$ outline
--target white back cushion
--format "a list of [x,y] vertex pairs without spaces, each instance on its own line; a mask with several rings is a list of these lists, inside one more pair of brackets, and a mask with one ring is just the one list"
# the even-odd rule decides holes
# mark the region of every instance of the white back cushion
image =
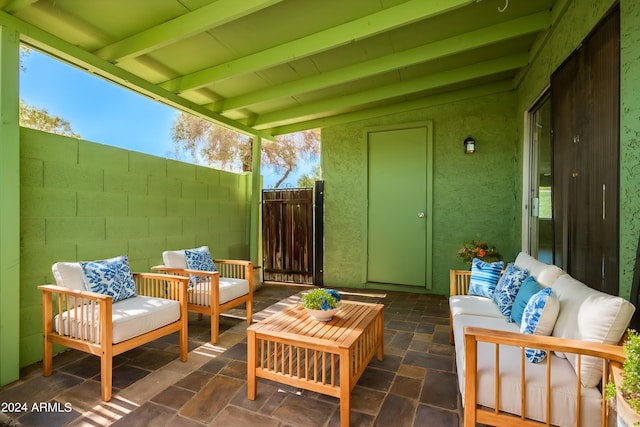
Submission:
[[162,253],[164,265],[169,267],[186,269],[187,267],[186,259],[184,250],[178,250],[174,251],[165,251]]
[[[617,344],[623,335],[635,310],[634,306],[628,301],[620,297],[611,295],[592,289],[566,273],[556,280],[552,287],[560,303],[560,311],[551,335],[562,338],[609,344]],[[582,360],[581,378],[582,384],[586,387],[595,387],[601,379],[601,361],[597,358],[584,356]],[[577,362],[577,355],[566,354],[567,358],[576,370]]]
[[57,262],[52,267],[52,271],[57,285],[63,287],[69,288],[82,291],[86,290],[84,280],[84,274],[80,262]]
[[533,276],[541,286],[548,287],[559,277],[564,274],[565,274],[563,270],[556,266],[547,264],[540,261],[523,252],[520,252],[514,263],[517,268],[521,270],[527,270],[531,276]]

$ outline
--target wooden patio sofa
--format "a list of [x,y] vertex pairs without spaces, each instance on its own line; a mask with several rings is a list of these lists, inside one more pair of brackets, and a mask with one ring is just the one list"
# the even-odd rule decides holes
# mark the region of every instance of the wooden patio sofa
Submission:
[[[464,408],[464,426],[471,427],[478,423],[494,426],[534,426],[547,425],[608,427],[610,410],[603,392],[603,384],[610,378],[611,366],[622,363],[626,358],[621,343],[635,307],[622,298],[605,294],[589,288],[555,266],[548,266],[522,253],[515,262],[539,279],[541,286],[551,288],[559,302],[558,316],[550,336],[520,333],[520,326],[507,321],[492,299],[468,294],[471,272],[463,270],[451,270],[450,297],[451,336],[455,346],[459,386]],[[547,358],[537,363],[530,362],[524,354],[527,349],[547,350]]]

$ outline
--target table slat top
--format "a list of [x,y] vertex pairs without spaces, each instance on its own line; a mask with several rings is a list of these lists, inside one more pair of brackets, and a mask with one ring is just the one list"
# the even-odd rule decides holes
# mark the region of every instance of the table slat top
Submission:
[[384,306],[380,304],[363,303],[342,300],[339,311],[328,322],[314,320],[302,306],[297,304],[271,316],[259,323],[251,325],[249,329],[260,335],[279,337],[297,338],[303,341],[308,338],[315,340],[322,340],[340,347],[348,345],[361,334],[364,329],[373,322],[376,317],[381,314]]

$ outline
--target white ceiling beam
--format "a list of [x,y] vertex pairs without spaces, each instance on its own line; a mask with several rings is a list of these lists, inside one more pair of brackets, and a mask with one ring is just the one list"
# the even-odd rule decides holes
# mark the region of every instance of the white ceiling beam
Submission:
[[179,93],[200,88],[216,81],[230,77],[248,73],[275,66],[378,34],[385,31],[402,26],[444,13],[476,2],[476,0],[412,0],[401,4],[325,30],[249,55],[224,63],[217,65],[161,83],[163,88],[175,93]]
[[95,55],[107,61],[116,63],[141,55],[200,33],[243,17],[282,1],[283,0],[219,0],[153,27],[93,51]]

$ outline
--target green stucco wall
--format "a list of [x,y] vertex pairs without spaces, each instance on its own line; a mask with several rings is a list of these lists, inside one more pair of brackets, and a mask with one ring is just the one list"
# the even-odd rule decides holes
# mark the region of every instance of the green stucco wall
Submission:
[[[471,239],[483,239],[496,246],[508,260],[513,260],[519,248],[519,233],[516,229],[516,218],[520,213],[520,207],[516,202],[516,193],[520,190],[515,186],[517,145],[515,99],[513,91],[423,109],[344,125],[322,129],[322,165],[325,182],[325,257],[324,277],[326,285],[365,287],[366,273],[366,211],[367,201],[366,128],[376,126],[390,126],[429,120],[433,122],[433,271],[430,281],[431,293],[448,294],[448,276],[450,268],[466,268],[455,256],[456,249]],[[471,134],[477,141],[477,152],[471,155],[463,154],[463,140]]]
[[640,81],[638,77],[640,73],[640,2],[629,0],[623,0],[621,4],[621,85],[620,92],[621,96],[620,163],[620,268],[620,294],[627,299],[630,295],[633,278],[633,272],[640,233]]
[[[615,4],[614,0],[570,0],[561,18],[555,25],[541,50],[533,56],[531,66],[514,93],[485,97],[323,129],[323,172],[326,183],[325,244],[325,282],[332,285],[365,286],[366,258],[365,248],[366,194],[366,176],[364,127],[424,120],[434,120],[434,244],[432,293],[448,294],[448,269],[462,266],[453,254],[461,243],[472,238],[484,239],[496,245],[509,261],[521,247],[523,162],[524,144],[524,115],[549,84],[551,74],[578,46],[611,7]],[[640,81],[637,77],[640,70],[640,4],[634,0],[621,0],[621,79],[620,194],[620,295],[629,299],[640,227],[640,105]],[[468,157],[462,154],[462,141],[469,133],[478,140],[478,153]]]
[[248,218],[250,175],[239,175],[98,144],[21,128],[21,204],[20,359],[21,367],[41,360],[42,347],[41,300],[37,285],[53,282],[51,267],[57,261],[90,260],[127,254],[133,271],[149,271],[150,267],[162,263],[162,250],[208,245],[214,257],[249,259]]

